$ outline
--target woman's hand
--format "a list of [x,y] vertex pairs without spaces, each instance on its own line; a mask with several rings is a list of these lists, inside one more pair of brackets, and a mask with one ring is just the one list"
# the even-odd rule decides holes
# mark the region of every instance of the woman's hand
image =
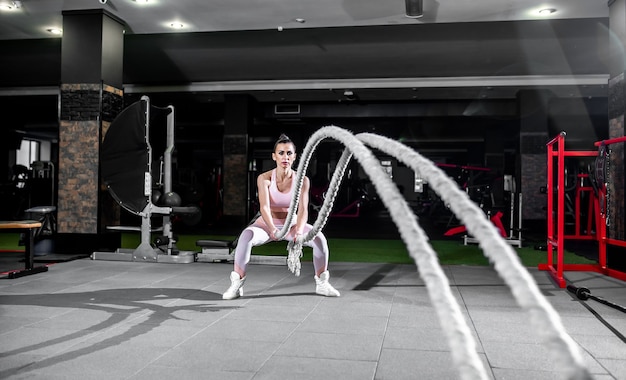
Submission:
[[274,228],[270,234],[270,238],[273,240],[278,240],[276,236],[280,231],[278,228]]
[[293,237],[293,241],[296,242],[298,238],[302,236],[303,235],[302,232],[298,232],[298,230],[296,226],[295,225],[291,227],[290,232],[290,233]]

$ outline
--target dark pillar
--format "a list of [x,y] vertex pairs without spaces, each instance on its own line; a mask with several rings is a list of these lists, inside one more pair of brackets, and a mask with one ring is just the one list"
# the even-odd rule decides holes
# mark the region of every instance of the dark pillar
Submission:
[[484,138],[484,161],[483,165],[498,173],[504,173],[505,163],[505,141],[507,137],[508,130],[503,128],[501,129],[489,129]]
[[[624,50],[626,46],[626,0],[621,0],[609,1],[610,16],[609,20],[610,34],[609,88],[608,101],[609,139],[624,136],[624,116],[626,112],[625,85],[625,65]],[[608,236],[613,239],[626,240],[624,219],[626,215],[624,201],[625,188],[624,179],[625,174],[624,155],[624,143],[610,145],[611,152],[607,179],[609,220],[610,224],[607,229]]]
[[224,162],[223,186],[224,202],[223,209],[224,220],[226,224],[238,226],[244,225],[251,216],[248,213],[248,204],[247,200],[248,186],[256,186],[256,183],[249,183],[247,171],[248,159],[248,130],[252,123],[252,98],[247,95],[225,95],[225,113],[223,146]]
[[546,144],[550,139],[548,126],[548,104],[553,95],[548,91],[522,90],[517,94],[518,108],[518,113],[520,117],[520,135],[518,168],[517,189],[523,195],[522,218],[529,220],[546,220],[546,210],[547,202],[546,195],[540,192],[540,188],[547,185],[547,151]]
[[[61,79],[61,106],[59,132],[58,219],[58,228],[60,244],[59,251],[79,244],[85,249],[99,248],[98,235],[116,214],[115,209],[105,191],[101,188],[99,170],[99,156],[100,144],[107,129],[114,118],[123,109],[123,23],[102,10],[63,12],[62,68]],[[63,241],[69,242],[65,248]]]

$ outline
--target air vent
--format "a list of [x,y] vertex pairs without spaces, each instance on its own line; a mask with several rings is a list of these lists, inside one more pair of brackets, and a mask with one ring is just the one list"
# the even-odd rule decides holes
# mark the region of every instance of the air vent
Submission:
[[274,109],[274,113],[277,115],[299,115],[300,113],[300,105],[298,104],[276,104]]

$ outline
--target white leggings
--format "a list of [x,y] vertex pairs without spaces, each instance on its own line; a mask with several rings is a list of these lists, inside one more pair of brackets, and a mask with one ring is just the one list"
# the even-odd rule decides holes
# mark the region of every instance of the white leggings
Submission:
[[[261,245],[270,241],[270,235],[264,222],[260,217],[257,221],[243,230],[239,237],[235,251],[235,265],[245,272],[250,259],[252,247]],[[321,269],[327,268],[329,255],[329,250],[326,238],[321,231],[311,240],[303,245],[313,248],[313,262],[316,274]],[[280,230],[284,224],[283,220],[274,219],[275,226]],[[288,241],[294,238],[289,231],[282,239]],[[312,225],[308,224],[304,227],[304,235],[312,229]]]

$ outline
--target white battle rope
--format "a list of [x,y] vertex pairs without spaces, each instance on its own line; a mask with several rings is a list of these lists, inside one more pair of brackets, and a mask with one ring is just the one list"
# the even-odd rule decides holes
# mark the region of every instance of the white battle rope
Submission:
[[[446,276],[438,263],[436,254],[429,245],[425,234],[418,224],[415,216],[396,187],[383,170],[378,160],[369,149],[350,132],[330,125],[321,129],[312,135],[307,146],[316,146],[323,139],[331,137],[343,143],[357,159],[372,181],[380,197],[389,210],[412,256],[420,258],[418,269],[427,286],[428,291],[437,311],[442,326],[446,332],[454,361],[463,379],[489,379],[476,350],[476,344],[453,295]],[[311,149],[305,148],[297,172],[295,195],[299,193],[309,159]],[[350,155],[344,152],[330,183],[338,183],[339,174],[344,170]],[[290,226],[293,210],[299,202],[296,195],[290,206],[285,226]],[[310,240],[320,231],[311,230],[295,246],[296,250],[301,247],[302,242]],[[336,189],[331,189],[327,195],[322,209],[327,208]],[[276,237],[284,236],[288,228],[284,227]],[[294,255],[294,244],[290,243],[289,255]],[[300,253],[295,253],[299,257]]]
[[[535,281],[522,264],[513,248],[501,236],[493,224],[485,217],[483,212],[453,180],[431,161],[410,148],[394,140],[377,135],[364,133],[356,136],[362,141],[374,148],[394,156],[421,176],[449,207],[466,227],[469,233],[477,239],[481,248],[501,277],[510,288],[518,304],[530,313],[532,326],[549,349],[559,369],[563,370],[567,379],[591,379],[591,375],[585,365],[578,346],[567,333],[558,314],[542,294]],[[419,267],[420,258],[413,256]]]
[[[304,242],[312,240],[325,225],[332,209],[333,203],[338,191],[346,169],[352,156],[352,152],[347,149],[345,149],[337,164],[326,194],[324,200],[323,204],[318,213],[318,217],[314,223],[311,231],[305,236],[295,241],[290,241],[288,245],[288,254],[287,263],[289,270],[297,276],[299,276],[301,266],[300,259],[302,256],[302,248]],[[298,169],[298,173],[302,172],[306,173],[306,167],[302,170]],[[300,193],[300,187],[297,187],[298,193],[298,197]],[[287,222],[291,223],[289,216]],[[300,179],[296,177],[296,182]]]
[[591,379],[590,375],[574,342],[565,331],[557,314],[541,293],[533,279],[522,265],[511,247],[500,235],[484,214],[450,178],[433,163],[408,147],[396,141],[373,134],[360,134],[356,136],[345,130],[332,125],[320,129],[311,136],[304,150],[297,170],[295,195],[292,200],[284,227],[277,235],[278,239],[286,234],[296,210],[305,173],[315,148],[323,139],[332,138],[343,143],[346,147],[336,168],[320,213],[311,231],[296,241],[288,244],[288,264],[291,271],[299,275],[303,243],[312,240],[325,225],[344,173],[353,154],[372,181],[382,201],[390,212],[410,255],[414,258],[420,275],[424,281],[448,341],[456,367],[463,379],[488,379],[487,374],[476,352],[476,344],[454,297],[451,292],[448,280],[440,266],[436,254],[428,242],[428,238],[419,225],[416,217],[394,184],[383,170],[378,160],[364,143],[394,156],[421,175],[450,207],[465,225],[470,233],[478,239],[481,247],[500,275],[511,289],[519,305],[531,313],[531,322],[549,348],[560,368],[568,379]]

